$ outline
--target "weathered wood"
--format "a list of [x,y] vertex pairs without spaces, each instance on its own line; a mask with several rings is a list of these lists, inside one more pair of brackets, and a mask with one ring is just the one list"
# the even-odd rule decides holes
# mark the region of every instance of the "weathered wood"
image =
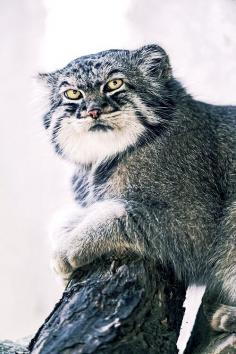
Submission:
[[[176,342],[183,313],[182,305],[186,291],[174,278],[171,272],[158,269],[156,265],[142,260],[125,260],[121,263],[115,262],[111,263],[102,261],[81,270],[75,275],[49,317],[38,331],[29,346],[30,352],[34,354],[74,354],[78,353],[87,354],[93,353],[100,354],[144,354],[173,354],[177,353]],[[231,354],[236,353],[235,335],[216,333],[210,330],[209,323],[201,307],[193,335],[187,349],[186,354]]]
[[111,264],[93,264],[81,277],[73,280],[52,313],[31,342],[30,349],[32,353],[51,354],[61,353],[65,354],[80,353],[128,353],[132,354],[155,353],[177,353],[176,342],[183,312],[182,305],[184,297],[184,289],[174,281],[171,274],[164,278],[163,273],[153,264],[147,263],[141,260],[134,260],[122,265]]
[[27,345],[29,341],[25,340],[24,342],[22,339],[21,343],[17,343],[12,341],[6,340],[0,342],[0,354],[29,354],[29,350],[27,349]]

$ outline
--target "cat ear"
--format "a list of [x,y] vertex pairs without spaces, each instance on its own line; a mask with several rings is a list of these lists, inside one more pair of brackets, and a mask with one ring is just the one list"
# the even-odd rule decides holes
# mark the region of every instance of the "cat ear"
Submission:
[[167,79],[171,77],[171,68],[168,56],[164,50],[157,45],[153,44],[151,45],[146,45],[139,49],[133,52],[136,63],[142,72],[149,76],[151,76],[159,79],[163,78]]
[[38,81],[45,84],[50,87],[51,87],[56,84],[58,76],[57,72],[54,72],[50,73],[38,73],[37,78]]

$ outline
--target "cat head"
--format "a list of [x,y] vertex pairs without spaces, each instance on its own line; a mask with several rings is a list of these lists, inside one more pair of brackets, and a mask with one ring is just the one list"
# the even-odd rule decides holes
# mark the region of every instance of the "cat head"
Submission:
[[116,155],[138,145],[142,142],[147,142],[162,131],[169,118],[167,108],[169,101],[165,91],[166,83],[171,79],[171,71],[168,58],[163,49],[156,45],[148,45],[134,51],[122,50],[110,50],[91,55],[81,57],[74,60],[61,70],[45,74],[39,74],[39,78],[45,83],[49,90],[50,110],[44,115],[44,126],[48,131],[52,142],[57,152],[67,159],[78,164],[88,164],[95,163]]

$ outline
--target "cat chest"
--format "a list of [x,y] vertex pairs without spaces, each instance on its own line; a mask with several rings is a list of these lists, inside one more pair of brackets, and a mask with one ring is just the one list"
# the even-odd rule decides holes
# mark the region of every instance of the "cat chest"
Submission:
[[122,197],[129,184],[129,179],[127,173],[120,168],[112,170],[111,169],[103,168],[99,166],[99,168],[94,168],[89,171],[78,171],[73,178],[72,183],[74,194],[76,200],[80,205],[84,207],[93,203],[99,200],[107,198],[120,198]]

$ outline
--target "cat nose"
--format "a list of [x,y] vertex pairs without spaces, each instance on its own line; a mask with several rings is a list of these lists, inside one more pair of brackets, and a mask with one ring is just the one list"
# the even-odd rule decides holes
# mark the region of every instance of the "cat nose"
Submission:
[[94,119],[100,118],[99,117],[101,114],[101,109],[97,108],[97,109],[88,110],[88,112],[87,112],[90,117]]

